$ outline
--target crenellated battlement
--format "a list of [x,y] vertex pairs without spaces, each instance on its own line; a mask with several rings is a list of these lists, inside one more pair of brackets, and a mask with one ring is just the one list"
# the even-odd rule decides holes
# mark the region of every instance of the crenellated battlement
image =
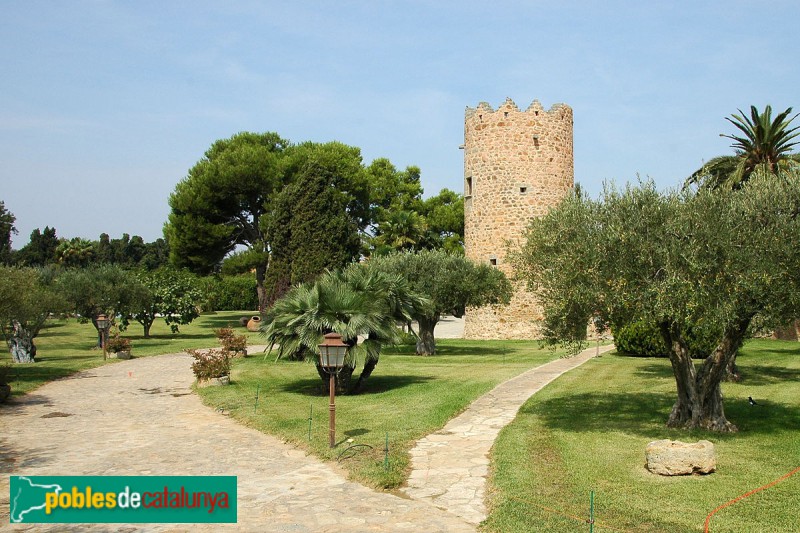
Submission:
[[528,113],[537,116],[541,113],[559,118],[564,118],[568,113],[571,117],[572,110],[569,106],[563,103],[554,103],[549,110],[545,110],[540,101],[535,98],[525,111],[521,111],[515,102],[511,98],[507,98],[496,110],[488,102],[480,102],[477,107],[473,108],[467,106],[465,110],[465,118],[469,119],[475,116],[485,115],[488,119],[490,115],[498,113],[507,113],[513,111],[519,113]]
[[[506,259],[506,243],[519,243],[531,219],[543,215],[566,195],[574,185],[573,158],[573,113],[568,105],[559,103],[546,110],[537,99],[522,112],[513,100],[508,98],[496,109],[484,101],[474,108],[466,107],[464,130],[465,254],[475,261],[492,264],[513,278],[513,269]],[[510,305],[500,308],[468,309],[465,333],[466,338],[536,338],[538,334],[537,322],[541,317],[541,310],[534,294],[527,292],[523,283],[515,282],[515,293]]]

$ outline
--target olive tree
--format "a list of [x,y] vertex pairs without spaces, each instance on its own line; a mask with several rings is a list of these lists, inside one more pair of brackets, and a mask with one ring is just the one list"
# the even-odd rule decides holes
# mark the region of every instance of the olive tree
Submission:
[[[137,298],[138,285],[129,272],[115,265],[98,265],[90,267],[69,269],[59,274],[56,280],[56,287],[60,295],[64,298],[66,307],[68,311],[77,315],[81,321],[91,321],[97,330],[97,315],[104,314],[113,317],[130,307],[131,302]],[[101,335],[98,328],[98,335],[97,346],[101,346]]]
[[395,253],[383,256],[373,256],[366,265],[373,270],[404,276],[412,290],[429,300],[430,305],[414,308],[412,318],[418,322],[418,340],[415,352],[420,355],[435,355],[435,343],[434,330],[442,315],[449,314],[458,317],[463,316],[467,307],[478,307],[494,304],[508,304],[512,291],[511,283],[501,271],[486,264],[478,264],[460,255],[450,254],[442,250],[423,250],[416,252],[407,252]]
[[19,363],[35,362],[36,352],[35,339],[51,313],[60,311],[62,307],[62,300],[54,289],[52,282],[52,272],[48,270],[38,270],[31,268],[19,268],[0,266],[0,332],[7,344],[13,360]]
[[[610,323],[619,323],[633,315],[656,323],[667,346],[678,393],[667,426],[735,432],[736,426],[725,418],[721,385],[728,364],[745,339],[754,317],[774,324],[796,316],[800,309],[800,228],[800,179],[795,173],[783,181],[755,175],[738,190],[701,190],[696,194],[674,191],[660,193],[651,182],[619,189],[608,186],[597,201],[575,192],[542,218],[531,221],[523,246],[510,254],[516,270],[538,294],[544,308],[543,332],[551,342],[583,339],[589,319],[596,316]],[[697,323],[716,333],[714,348],[696,365],[690,356],[692,337],[687,332]]]

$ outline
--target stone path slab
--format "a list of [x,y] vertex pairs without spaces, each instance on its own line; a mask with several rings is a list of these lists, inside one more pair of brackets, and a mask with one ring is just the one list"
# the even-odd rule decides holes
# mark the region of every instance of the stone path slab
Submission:
[[[558,359],[528,371],[501,384],[475,401],[460,415],[451,420],[441,429],[419,440],[410,453],[412,470],[404,492],[413,499],[429,502],[461,517],[472,524],[477,524],[486,518],[485,487],[489,464],[489,452],[500,430],[514,419],[519,408],[535,393],[565,372],[579,366],[597,354],[597,347],[592,347],[571,358]],[[614,349],[613,345],[600,347],[599,354]]]
[[[199,532],[223,531],[270,532],[473,532],[476,527],[423,501],[417,501],[375,491],[349,481],[331,467],[267,435],[241,425],[203,405],[190,388],[193,378],[190,369],[191,358],[186,353],[119,361],[45,385],[11,404],[0,408],[0,529],[14,531],[52,531]],[[238,475],[238,524],[159,524],[57,525],[9,524],[9,475]]]

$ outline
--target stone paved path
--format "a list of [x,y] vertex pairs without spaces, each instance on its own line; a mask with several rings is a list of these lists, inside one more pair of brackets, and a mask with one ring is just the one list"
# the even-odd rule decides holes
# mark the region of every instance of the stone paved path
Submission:
[[[118,362],[47,384],[0,411],[0,529],[15,531],[165,531],[339,532],[473,532],[475,526],[429,504],[374,491],[345,479],[339,472],[267,435],[241,425],[203,405],[191,391],[190,357],[183,353]],[[53,526],[9,524],[9,475],[238,475],[238,524],[185,525],[177,524]]]
[[[558,359],[528,371],[501,384],[475,401],[459,416],[451,420],[440,430],[421,439],[411,451],[412,470],[405,491],[412,499],[426,501],[461,517],[473,524],[477,524],[486,518],[486,508],[484,502],[486,478],[489,464],[489,451],[500,430],[514,419],[518,410],[529,397],[562,374],[582,364],[596,355],[596,347],[592,347],[571,358]],[[613,345],[600,347],[600,354],[613,349]]]
[[[380,493],[347,481],[338,471],[269,436],[240,425],[204,406],[191,390],[190,356],[177,354],[118,362],[48,384],[0,410],[0,528],[15,531],[182,531],[366,532],[379,531],[474,532],[476,524],[485,518],[484,495],[489,450],[500,429],[512,420],[520,406],[534,393],[567,370],[577,367],[596,353],[594,347],[574,358],[556,360],[505,382],[483,396],[441,430],[422,439],[412,451],[412,473],[405,491],[412,499]],[[173,524],[52,526],[8,524],[9,475],[238,475],[238,524],[188,525]],[[332,506],[329,501],[347,502]]]

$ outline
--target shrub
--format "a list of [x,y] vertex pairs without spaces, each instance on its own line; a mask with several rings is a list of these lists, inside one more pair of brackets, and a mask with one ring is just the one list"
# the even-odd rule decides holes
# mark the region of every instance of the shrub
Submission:
[[233,353],[243,353],[246,351],[247,343],[247,335],[236,335],[231,327],[225,327],[214,330],[215,334],[223,349]]
[[230,352],[224,349],[211,349],[209,350],[190,350],[186,351],[195,359],[191,366],[193,372],[197,379],[202,380],[217,378],[229,375],[231,369]]
[[[667,357],[669,351],[657,326],[649,321],[637,320],[614,328],[614,342],[619,352],[625,355],[648,357]],[[717,336],[714,331],[709,331],[699,327],[695,327],[687,329],[686,338],[690,348],[689,354],[693,359],[704,359],[715,349]]]
[[258,309],[258,301],[255,276],[249,273],[235,276],[210,276],[203,278],[200,284],[203,294],[203,302],[201,306],[204,312],[228,310],[253,310]]
[[644,321],[633,321],[614,329],[614,342],[619,352],[626,355],[649,357],[667,357],[668,351],[660,332],[656,326],[650,322]]
[[396,345],[405,346],[415,346],[417,342],[417,337],[414,333],[404,331],[402,328],[398,328],[398,332],[397,339],[395,343]]
[[258,309],[258,301],[256,280],[254,274],[244,274],[237,276],[222,276],[220,286],[220,295],[218,304],[220,310],[243,310],[241,309],[253,310]]
[[126,352],[131,350],[131,342],[129,338],[123,337],[118,334],[107,339],[106,344],[106,349],[110,352]]

